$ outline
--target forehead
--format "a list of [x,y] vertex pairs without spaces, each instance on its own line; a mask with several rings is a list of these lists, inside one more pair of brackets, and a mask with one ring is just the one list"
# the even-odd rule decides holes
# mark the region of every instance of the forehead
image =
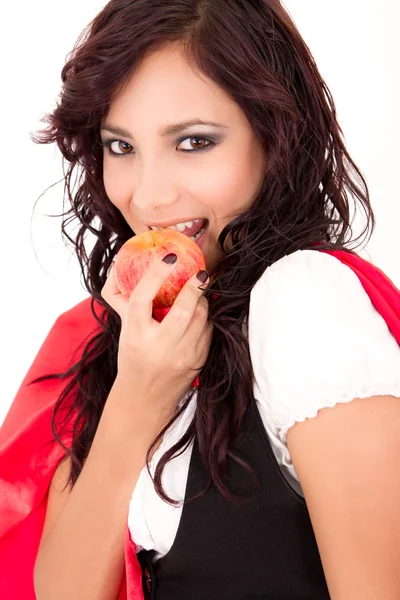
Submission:
[[241,117],[238,105],[232,101],[222,89],[204,75],[196,72],[188,65],[180,51],[176,49],[169,48],[152,53],[143,60],[133,74],[127,85],[111,105],[109,113],[110,120],[118,120],[122,118],[135,124],[137,130],[141,124],[174,122],[195,116],[205,120],[226,121]]

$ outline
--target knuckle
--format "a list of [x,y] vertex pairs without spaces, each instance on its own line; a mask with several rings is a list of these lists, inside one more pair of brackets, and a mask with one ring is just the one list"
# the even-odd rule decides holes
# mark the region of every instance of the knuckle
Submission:
[[190,311],[184,306],[180,305],[176,305],[175,310],[175,317],[180,320],[189,320],[191,315],[190,316]]
[[137,307],[138,308],[144,306],[149,301],[141,294],[136,294],[132,293],[130,297],[130,302],[133,307]]
[[207,318],[208,314],[208,306],[206,306],[202,303],[203,304],[198,303],[195,310],[196,319],[197,318],[201,320]]
[[205,297],[204,295],[201,295],[198,300],[198,305],[203,306],[208,310],[209,309],[209,305],[208,301]]

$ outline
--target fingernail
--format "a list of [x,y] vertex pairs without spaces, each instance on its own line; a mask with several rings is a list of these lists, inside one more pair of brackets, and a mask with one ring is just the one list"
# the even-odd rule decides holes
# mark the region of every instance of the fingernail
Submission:
[[177,259],[177,255],[174,253],[170,253],[163,258],[163,262],[167,264],[173,264],[175,263]]
[[209,277],[209,275],[207,271],[205,270],[200,270],[196,275],[197,279],[202,283],[205,283]]

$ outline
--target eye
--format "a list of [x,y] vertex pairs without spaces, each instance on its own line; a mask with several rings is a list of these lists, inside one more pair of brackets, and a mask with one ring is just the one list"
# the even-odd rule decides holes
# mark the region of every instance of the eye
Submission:
[[121,156],[130,154],[132,149],[133,149],[131,145],[126,142],[119,140],[107,140],[102,142],[103,148],[107,148],[109,155],[116,155]]
[[[211,145],[214,145],[214,142],[206,138],[199,136],[193,136],[184,138],[178,143],[181,144],[185,141],[189,139],[189,148],[181,149],[182,152],[194,152],[203,150],[207,148]],[[193,149],[192,141],[195,141],[194,147]]]

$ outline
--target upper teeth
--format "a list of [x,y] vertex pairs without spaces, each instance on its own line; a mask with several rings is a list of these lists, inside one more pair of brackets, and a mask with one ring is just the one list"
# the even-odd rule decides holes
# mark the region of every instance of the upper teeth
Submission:
[[[183,232],[186,228],[190,229],[193,225],[194,223],[198,223],[203,219],[195,219],[197,220],[187,222],[179,223],[175,225],[171,225],[166,227],[167,228],[174,229],[180,232]],[[151,229],[158,229],[158,227],[156,226],[150,226]]]

